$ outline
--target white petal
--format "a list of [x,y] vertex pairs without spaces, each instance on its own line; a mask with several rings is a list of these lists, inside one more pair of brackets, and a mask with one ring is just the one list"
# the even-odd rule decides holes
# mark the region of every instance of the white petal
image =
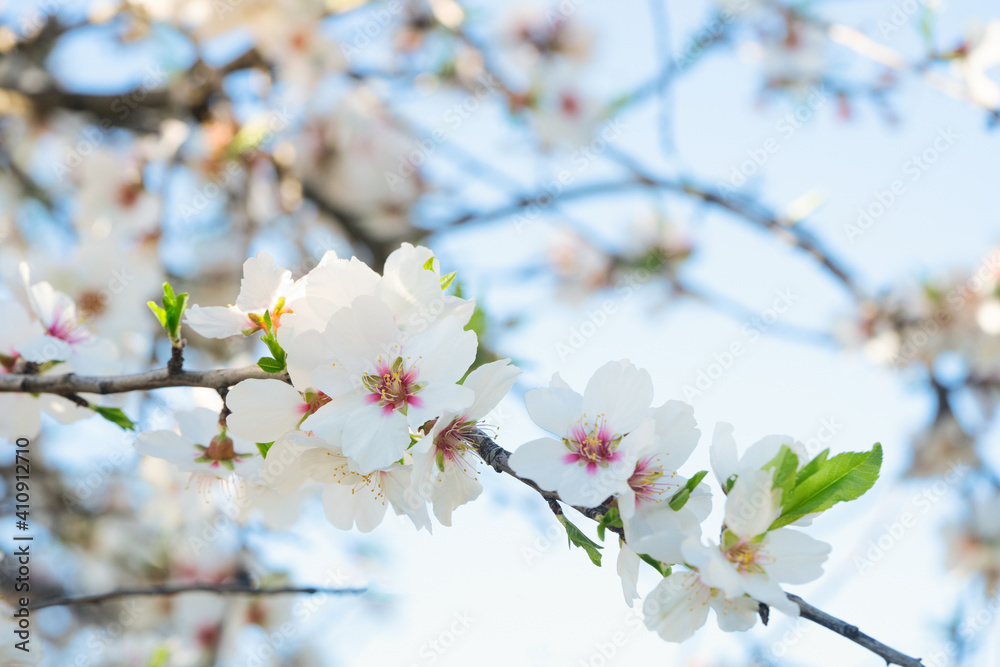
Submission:
[[172,431],[159,430],[161,431],[148,431],[140,433],[136,439],[134,447],[142,454],[167,460],[176,463],[196,458],[196,452],[191,441]]
[[773,469],[762,470],[742,469],[727,498],[725,519],[726,527],[740,537],[749,540],[766,532],[780,512],[780,492],[773,489]]
[[70,345],[60,339],[47,334],[43,334],[24,341],[15,346],[15,350],[27,361],[35,363],[44,363],[48,361],[64,361],[70,358],[72,351]]
[[630,548],[627,544],[621,542],[619,556],[617,562],[617,571],[621,580],[622,589],[626,604],[632,608],[634,600],[640,597],[637,588],[638,578],[641,561],[637,553]]
[[651,411],[656,427],[657,449],[669,454],[669,469],[678,470],[689,457],[700,440],[700,430],[696,428],[696,423],[691,405],[678,401],[669,401],[663,405]]
[[306,405],[298,391],[287,383],[277,380],[250,379],[243,381],[231,388],[226,397],[226,403],[232,413],[227,417],[227,426],[234,435],[252,442],[274,442],[290,431],[294,430],[305,414]]
[[798,605],[788,599],[787,595],[781,588],[777,582],[762,574],[743,574],[742,578],[745,592],[754,599],[769,605],[790,616],[797,617],[800,611]]
[[638,368],[626,360],[610,362],[599,368],[589,382],[584,393],[582,404],[583,413],[591,419],[595,419],[602,414],[610,426],[620,434],[628,433],[636,427],[645,419],[653,397],[653,383],[648,371]]
[[540,389],[529,390],[525,397],[525,404],[530,417],[537,425],[561,438],[567,434],[571,426],[581,419],[583,413],[582,406],[582,397],[577,393],[567,389]]
[[416,395],[419,400],[419,405],[415,404],[408,406],[407,413],[408,423],[416,429],[420,427],[427,421],[441,415],[446,411],[458,413],[464,413],[475,397],[473,391],[466,386],[454,384],[437,383],[423,387]]
[[672,642],[683,642],[690,638],[706,622],[711,594],[710,589],[701,583],[697,574],[686,572],[674,573],[662,580],[646,598],[643,605],[643,611],[646,627],[658,633],[662,639]]
[[274,258],[266,252],[261,252],[254,258],[250,258],[245,261],[243,267],[243,275],[240,292],[236,302],[236,307],[244,312],[259,312],[269,309],[277,298],[290,293],[293,285],[290,271],[276,265]]
[[759,603],[748,596],[741,596],[731,599],[726,597],[720,593],[716,592],[712,596],[710,604],[715,611],[719,628],[726,632],[742,632],[748,630],[756,624],[758,617]]
[[243,334],[243,331],[255,326],[243,311],[233,306],[225,307],[203,307],[196,305],[192,305],[187,308],[184,323],[204,337],[221,339]]
[[739,462],[736,442],[733,436],[733,425],[719,421],[716,425],[710,450],[710,460],[713,471],[722,490],[726,488],[726,482],[732,475],[737,473]]
[[220,414],[207,408],[196,408],[192,410],[176,412],[175,417],[179,425],[181,434],[194,443],[207,446],[210,440],[220,432],[218,421]]
[[361,484],[356,487],[352,485],[335,483],[325,485],[322,494],[322,503],[327,517],[334,526],[348,531],[356,522],[359,532],[369,532],[380,524],[385,514],[386,501],[379,485],[374,482],[368,485]]
[[344,424],[342,444],[344,454],[355,461],[360,472],[368,473],[380,468],[385,468],[401,458],[410,444],[410,438],[406,417],[396,410],[386,415],[378,404],[370,404],[353,411]]
[[475,399],[471,406],[465,411],[465,416],[470,420],[480,420],[493,410],[510,391],[517,378],[521,374],[521,370],[511,364],[509,359],[503,359],[485,364],[471,372],[462,385],[474,390]]
[[426,331],[411,338],[404,345],[405,355],[418,370],[417,383],[445,382],[452,383],[459,382],[475,359],[478,342],[475,332],[463,330],[464,325],[456,318],[447,318]]
[[544,490],[555,491],[561,481],[566,465],[563,459],[568,452],[566,448],[560,441],[549,438],[542,438],[521,445],[512,453],[509,459],[509,465],[519,476],[533,481]]
[[823,572],[823,564],[827,559],[831,550],[830,545],[798,531],[786,529],[781,529],[768,533],[761,548],[774,562],[763,565],[766,572],[777,581],[792,584],[804,584],[819,578]]

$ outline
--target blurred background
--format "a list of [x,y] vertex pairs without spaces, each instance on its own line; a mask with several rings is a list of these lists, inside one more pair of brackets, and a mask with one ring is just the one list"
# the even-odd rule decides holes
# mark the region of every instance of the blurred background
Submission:
[[[578,390],[606,360],[628,358],[653,374],[657,403],[676,398],[692,404],[704,439],[683,472],[708,469],[708,445],[715,422],[730,422],[744,448],[766,434],[787,433],[816,453],[885,448],[882,479],[866,497],[819,519],[809,533],[834,545],[823,579],[792,591],[928,665],[1000,665],[1000,436],[994,416],[1000,393],[1000,260],[996,203],[1000,22],[995,2],[938,0],[772,2],[764,0],[494,3],[448,0],[6,0],[0,8],[0,297],[12,298],[21,288],[20,263],[73,298],[90,327],[117,345],[123,373],[163,366],[171,350],[145,306],[166,279],[202,306],[233,302],[246,258],[266,249],[299,278],[328,251],[380,265],[403,240],[428,245],[479,307],[480,362],[508,356],[526,372],[489,421],[508,450],[541,434],[523,411],[523,393],[558,372]],[[194,482],[164,461],[137,455],[133,435],[96,416],[81,420],[56,406],[47,412],[32,448],[33,590],[37,598],[188,582],[368,586],[364,596],[227,597],[195,594],[39,610],[33,628],[46,647],[41,664],[54,666],[495,665],[878,665],[879,658],[813,624],[780,616],[743,634],[721,634],[712,622],[681,647],[662,642],[623,601],[610,541],[600,571],[574,549],[540,497],[511,479],[481,471],[484,494],[431,535],[392,515],[372,534],[338,531],[327,522],[316,493],[242,503],[231,489]],[[172,428],[177,410],[218,406],[214,391],[168,389],[110,399],[145,429]],[[248,365],[263,353],[255,339],[209,340],[186,329],[188,369]],[[13,525],[14,423],[24,404],[0,394],[1,525]],[[14,596],[10,555],[0,563],[4,599]],[[639,583],[644,594],[656,583],[650,569]]]

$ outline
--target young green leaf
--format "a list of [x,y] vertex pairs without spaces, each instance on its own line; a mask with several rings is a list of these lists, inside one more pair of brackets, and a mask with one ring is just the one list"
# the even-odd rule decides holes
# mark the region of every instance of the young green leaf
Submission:
[[597,529],[598,536],[603,542],[605,539],[605,532],[608,527],[617,528],[622,528],[623,524],[617,508],[611,508],[607,513],[602,516],[598,524]]
[[455,278],[458,272],[453,271],[440,278],[440,284],[442,290],[446,290],[451,284]]
[[261,357],[257,362],[259,367],[267,373],[276,374],[282,372],[286,368],[284,364],[279,362],[272,358],[268,357]]
[[771,525],[770,531],[794,522],[809,514],[825,511],[838,503],[856,499],[869,490],[878,479],[882,460],[882,449],[880,444],[876,443],[870,452],[851,452],[843,453],[822,462],[812,474],[805,478],[801,484],[797,485],[789,498],[784,502],[781,516]]
[[434,256],[432,255],[421,267],[427,270],[433,271]]
[[659,572],[661,576],[666,577],[670,575],[672,571],[672,566],[657,560],[645,554],[639,554],[640,559],[650,565]]
[[261,454],[262,458],[266,458],[268,452],[273,445],[274,441],[270,442],[264,443],[255,443],[258,449]]
[[593,563],[599,567],[601,564],[601,554],[599,550],[604,547],[596,543],[584,534],[580,529],[567,519],[564,515],[560,514],[558,517],[559,521],[563,524],[567,532],[569,544],[577,546],[585,550]]
[[796,486],[801,485],[806,479],[814,474],[824,466],[829,454],[829,447],[821,452],[801,469],[798,473],[796,480]]
[[782,490],[782,504],[789,499],[796,484],[796,474],[798,467],[798,457],[787,445],[782,445],[777,455],[762,467],[762,470],[774,469],[773,488]]
[[669,501],[669,505],[673,510],[678,511],[683,508],[688,501],[692,492],[708,473],[708,471],[700,471],[689,479],[686,484],[673,495]]
[[122,410],[118,408],[104,407],[91,405],[91,408],[99,415],[105,419],[115,424],[125,430],[135,431],[135,424],[131,419],[126,416]]

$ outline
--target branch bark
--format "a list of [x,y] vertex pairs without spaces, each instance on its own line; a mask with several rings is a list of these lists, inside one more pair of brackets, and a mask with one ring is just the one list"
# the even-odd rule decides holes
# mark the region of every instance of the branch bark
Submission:
[[290,594],[317,594],[356,595],[366,592],[367,588],[284,587],[277,588],[257,589],[249,586],[237,585],[189,584],[173,586],[167,585],[142,588],[120,589],[99,594],[51,598],[33,603],[28,608],[33,610],[57,606],[66,606],[96,604],[127,597],[169,596],[193,592],[203,592],[222,595],[249,595],[260,596]]

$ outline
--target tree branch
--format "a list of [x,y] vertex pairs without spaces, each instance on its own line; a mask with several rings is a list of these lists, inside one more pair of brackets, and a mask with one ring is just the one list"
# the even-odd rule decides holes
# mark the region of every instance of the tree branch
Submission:
[[365,593],[368,588],[283,587],[279,588],[259,589],[243,585],[190,584],[173,586],[167,585],[146,588],[120,589],[99,594],[51,598],[30,604],[28,608],[33,610],[57,606],[66,606],[96,604],[127,597],[169,596],[193,592],[203,592],[222,595],[249,595],[260,596],[290,594],[318,594],[355,595]]
[[888,665],[895,664],[904,667],[924,667],[920,659],[910,657],[886,645],[863,633],[855,626],[822,611],[806,602],[798,596],[789,594],[788,598],[799,606],[801,617],[811,621],[836,633],[850,640],[884,659]]
[[73,374],[55,375],[8,374],[0,375],[0,392],[46,393],[68,396],[72,394],[87,393],[104,395],[171,387],[204,387],[218,389],[229,387],[247,379],[274,379],[288,382],[287,372],[272,374],[265,372],[256,365],[234,369],[221,369],[206,371],[183,371],[172,373],[167,367],[137,374],[121,376],[86,376]]

